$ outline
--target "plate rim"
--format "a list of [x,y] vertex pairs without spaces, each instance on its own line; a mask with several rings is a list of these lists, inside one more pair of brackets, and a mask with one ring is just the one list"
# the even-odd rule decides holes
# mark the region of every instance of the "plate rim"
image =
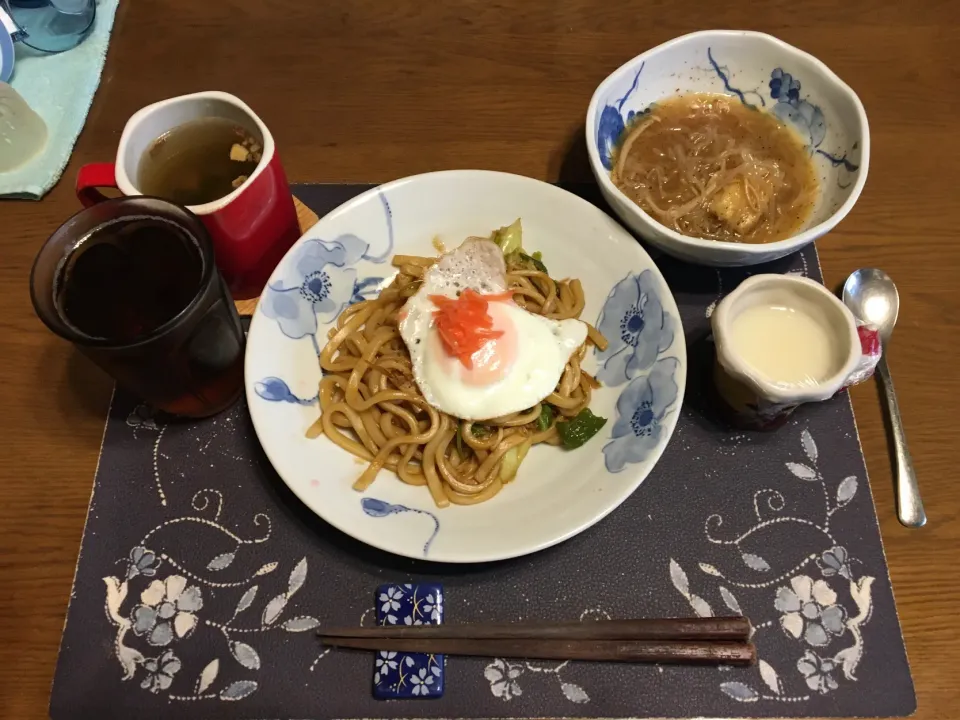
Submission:
[[473,565],[508,560],[532,555],[565,542],[594,526],[623,505],[640,487],[660,461],[676,430],[686,392],[688,361],[685,335],[680,311],[673,293],[655,260],[637,238],[616,219],[596,205],[557,184],[518,174],[485,169],[452,169],[414,174],[373,186],[331,210],[306,229],[287,251],[272,272],[265,285],[264,290],[294,251],[311,236],[314,227],[324,220],[350,212],[356,206],[368,202],[370,198],[427,178],[475,175],[543,186],[578,205],[587,212],[598,214],[630,239],[647,261],[666,291],[660,299],[665,309],[671,312],[676,323],[675,354],[679,362],[677,377],[677,396],[673,411],[664,420],[665,437],[650,456],[652,460],[646,473],[636,481],[630,480],[630,489],[616,502],[603,509],[588,520],[575,524],[565,531],[547,539],[512,551],[492,553],[467,559],[441,555],[429,557],[360,536],[346,523],[338,521],[334,515],[321,513],[298,489],[294,483],[287,480],[276,464],[257,421],[256,402],[260,400],[254,389],[256,380],[249,374],[251,339],[261,322],[267,322],[259,302],[251,317],[244,354],[244,392],[250,418],[258,441],[273,470],[284,484],[310,512],[322,521],[360,543],[395,556],[433,564]]

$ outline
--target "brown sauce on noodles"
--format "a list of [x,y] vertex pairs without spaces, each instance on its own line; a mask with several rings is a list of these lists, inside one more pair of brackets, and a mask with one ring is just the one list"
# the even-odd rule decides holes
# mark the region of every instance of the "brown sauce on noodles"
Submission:
[[[604,350],[608,342],[588,323],[588,340],[571,357],[554,392],[544,399],[557,412],[545,428],[540,425],[541,403],[517,413],[475,423],[443,413],[428,404],[416,384],[410,355],[398,331],[398,313],[420,286],[424,273],[437,258],[397,255],[391,262],[400,270],[389,286],[376,298],[353,304],[341,313],[319,357],[323,375],[319,385],[321,417],[307,432],[308,437],[323,435],[368,465],[352,487],[363,492],[384,468],[394,472],[405,484],[427,486],[437,506],[478,504],[496,495],[513,477],[500,472],[511,450],[543,443],[561,445],[556,422],[574,417],[590,403],[592,391],[600,384],[580,366],[590,343]],[[529,312],[557,320],[579,317],[586,303],[579,279],[554,280],[548,274],[507,259],[507,281],[515,302]]]
[[818,196],[818,185],[809,151],[799,136],[770,113],[746,107],[734,97],[710,94],[690,94],[665,100],[653,106],[649,112],[637,118],[624,135],[611,177],[617,187],[661,224],[684,235],[713,240],[752,243],[774,242],[792,236],[807,222]]

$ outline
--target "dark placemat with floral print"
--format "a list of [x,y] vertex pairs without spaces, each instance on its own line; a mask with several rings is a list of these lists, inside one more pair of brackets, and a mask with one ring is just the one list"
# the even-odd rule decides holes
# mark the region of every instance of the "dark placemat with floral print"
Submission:
[[[658,257],[682,313],[689,352],[688,389],[675,435],[653,473],[623,506],[590,530],[552,549],[511,561],[465,568],[400,559],[360,545],[316,518],[286,488],[263,457],[242,402],[216,418],[190,423],[157,417],[134,399],[118,391],[110,408],[50,703],[52,718],[185,718],[667,717],[892,716],[913,712],[915,697],[849,397],[801,408],[784,428],[768,434],[724,430],[711,419],[704,382],[711,359],[708,317],[713,305],[749,272],[700,268]],[[760,663],[749,669],[648,666],[447,658],[444,697],[380,702],[372,696],[374,659],[370,654],[322,651],[313,635],[315,626],[373,622],[375,588],[386,583],[442,582],[447,622],[743,613],[755,623]],[[321,215],[366,187],[318,185],[297,187],[297,196]],[[806,251],[754,271],[795,272],[821,278],[813,246]],[[591,186],[572,189],[599,203]]]

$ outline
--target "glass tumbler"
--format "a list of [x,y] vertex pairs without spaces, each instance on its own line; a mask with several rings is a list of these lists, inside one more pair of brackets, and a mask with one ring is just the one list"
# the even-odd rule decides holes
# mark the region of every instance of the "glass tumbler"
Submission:
[[87,36],[93,25],[96,14],[96,0],[0,0],[0,5],[12,18],[18,29],[13,38],[39,51],[53,53],[63,52],[76,46]]
[[41,248],[31,273],[31,296],[37,314],[50,330],[71,342],[123,386],[152,405],[169,413],[192,417],[210,416],[231,405],[242,394],[244,335],[232,298],[216,267],[212,243],[203,223],[186,209],[155,197],[114,198],[83,210],[64,223]]

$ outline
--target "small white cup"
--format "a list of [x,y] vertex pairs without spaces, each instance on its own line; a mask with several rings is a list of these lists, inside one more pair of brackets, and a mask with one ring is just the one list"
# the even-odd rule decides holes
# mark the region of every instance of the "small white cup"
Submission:
[[[740,426],[761,429],[770,429],[781,426],[793,410],[802,403],[821,401],[831,398],[848,383],[858,366],[862,352],[855,319],[842,302],[819,283],[809,279],[792,275],[764,274],[751,277],[742,283],[719,303],[711,318],[716,351],[714,379],[719,396],[730,413],[730,420]],[[744,310],[759,305],[770,305],[803,309],[820,324],[831,344],[831,353],[836,359],[832,373],[801,384],[778,383],[745,360],[737,345],[731,339],[733,322]]]

